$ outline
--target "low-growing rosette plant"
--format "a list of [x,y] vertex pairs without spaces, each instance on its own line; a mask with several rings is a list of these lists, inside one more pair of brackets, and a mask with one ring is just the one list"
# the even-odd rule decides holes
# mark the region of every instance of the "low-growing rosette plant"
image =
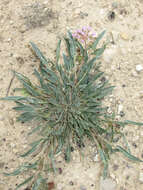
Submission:
[[[113,86],[110,86],[107,80],[100,80],[104,75],[104,73],[100,71],[100,58],[106,47],[106,42],[98,48],[98,44],[105,32],[105,30],[97,36],[89,27],[83,27],[82,29],[75,32],[74,33],[68,32],[68,37],[65,37],[64,40],[66,47],[65,53],[60,54],[61,48],[61,40],[59,40],[56,51],[56,58],[52,60],[46,58],[33,42],[30,43],[34,53],[40,61],[40,65],[39,70],[34,70],[35,77],[38,79],[38,83],[36,83],[25,76],[15,71],[13,71],[15,75],[22,84],[22,88],[17,89],[24,95],[20,96],[10,96],[0,99],[14,101],[18,105],[12,109],[21,112],[17,119],[19,122],[29,122],[33,120],[37,122],[37,126],[33,126],[30,135],[35,135],[32,133],[37,133],[37,138],[34,142],[30,144],[31,148],[20,156],[25,157],[30,156],[32,160],[28,163],[25,163],[13,172],[4,175],[15,176],[27,171],[31,170],[29,174],[31,174],[24,182],[18,185],[16,189],[28,183],[28,187],[34,190],[48,189],[46,177],[50,168],[56,172],[56,156],[60,153],[64,155],[66,162],[70,161],[71,157],[72,147],[76,148],[81,151],[83,145],[87,146],[86,141],[91,142],[97,149],[104,167],[102,176],[107,177],[108,165],[110,157],[113,153],[120,152],[128,158],[135,161],[142,161],[130,153],[129,147],[122,129],[127,125],[131,124],[136,125],[143,125],[143,123],[138,123],[130,121],[118,121],[115,116],[117,114],[109,114],[103,104],[104,97],[105,97],[112,92]],[[115,142],[118,137],[123,138],[124,142],[122,146]]]

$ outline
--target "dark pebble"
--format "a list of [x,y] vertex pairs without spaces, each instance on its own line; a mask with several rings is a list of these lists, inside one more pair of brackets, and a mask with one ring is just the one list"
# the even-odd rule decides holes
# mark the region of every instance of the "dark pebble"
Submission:
[[79,148],[84,148],[85,147],[84,143],[80,142],[78,142],[77,145]]
[[3,168],[5,163],[3,162],[0,163],[0,168]]
[[127,181],[130,177],[131,176],[126,176],[126,179]]
[[23,190],[30,190],[30,188],[28,187]]
[[113,167],[114,171],[115,171],[120,167],[116,164],[114,164]]
[[111,22],[112,21],[115,19],[115,12],[114,11],[110,11],[108,14],[108,18]]
[[59,172],[59,174],[62,174],[62,168],[58,168]]
[[125,85],[124,83],[122,86],[123,88],[127,86]]
[[138,148],[137,147],[136,143],[132,143],[132,145],[134,148]]
[[74,184],[71,180],[69,183],[72,187]]
[[67,161],[67,155],[65,153],[64,156],[65,161]]
[[103,76],[100,80],[101,82],[105,82],[106,80],[105,76],[104,78]]
[[71,152],[75,151],[74,150],[73,146],[72,148],[71,146]]
[[120,116],[123,117],[125,116],[125,113],[122,111],[120,111]]

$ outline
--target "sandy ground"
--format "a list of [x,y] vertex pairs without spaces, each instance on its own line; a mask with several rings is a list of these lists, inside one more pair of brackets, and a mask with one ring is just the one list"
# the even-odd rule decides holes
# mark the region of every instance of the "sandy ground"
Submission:
[[[124,119],[139,121],[143,121],[143,70],[136,72],[136,66],[139,65],[143,67],[143,0],[56,0],[35,1],[33,0],[0,0],[0,94],[1,98],[6,95],[7,89],[12,76],[11,69],[27,75],[33,79],[33,68],[38,68],[38,63],[28,46],[30,40],[35,42],[47,57],[52,57],[55,49],[58,38],[63,36],[68,29],[74,30],[83,26],[91,26],[98,34],[105,29],[107,32],[105,38],[113,41],[106,50],[103,56],[102,70],[105,71],[107,77],[110,81],[116,87],[112,95],[106,99],[106,103],[117,110],[125,113]],[[27,150],[28,146],[28,141],[27,134],[30,130],[30,124],[28,125],[15,122],[16,114],[11,108],[15,103],[7,102],[0,102],[0,167],[1,173],[11,171],[24,160],[18,155]],[[100,162],[94,161],[95,147],[90,147],[84,150],[86,155],[84,161],[80,161],[78,153],[74,150],[72,160],[70,164],[65,164],[63,157],[58,158],[58,163],[62,169],[62,173],[55,176],[48,174],[49,181],[54,181],[57,190],[103,190],[100,185],[100,177],[101,167]],[[107,189],[110,190],[139,190],[143,189],[143,164],[130,162],[121,155],[113,155],[110,164],[109,172],[111,180],[115,182],[115,187]],[[143,159],[143,131],[142,127],[127,126],[125,130],[133,154]],[[0,190],[14,190],[17,184],[23,180],[25,176],[13,177],[5,177],[0,173]],[[14,95],[12,89],[20,84],[15,79],[9,94]]]

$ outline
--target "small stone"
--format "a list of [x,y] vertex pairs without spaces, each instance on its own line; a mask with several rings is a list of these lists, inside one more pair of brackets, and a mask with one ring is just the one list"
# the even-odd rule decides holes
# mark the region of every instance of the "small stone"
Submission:
[[103,54],[103,59],[106,63],[110,63],[111,65],[111,61],[112,62],[114,58],[117,53],[117,48],[114,44],[111,48],[105,49],[104,53]]
[[115,19],[115,12],[114,11],[110,11],[108,14],[108,18],[111,22],[112,21]]
[[125,116],[125,113],[122,111],[120,111],[120,116],[123,117]]
[[100,12],[101,15],[104,15],[105,14],[105,10],[103,9],[101,9]]
[[8,37],[7,42],[9,42],[13,39],[9,38]]
[[4,162],[0,162],[0,168],[3,168],[5,163]]
[[111,35],[112,33],[112,43],[114,43],[118,41],[119,36],[119,32],[115,31],[112,31]]
[[118,112],[119,116],[120,114],[123,110],[123,105],[121,103],[118,107]]
[[139,181],[143,183],[143,172],[140,172],[139,179]]
[[6,106],[4,104],[0,104],[0,110],[1,110]]
[[62,168],[58,168],[59,174],[62,174],[63,170],[62,172]]
[[137,148],[136,142],[135,144],[133,141],[132,146],[135,148]]
[[118,2],[113,2],[112,5],[113,8],[118,8]]
[[138,76],[137,73],[138,72],[133,71],[131,74],[131,76],[136,77]]
[[121,33],[120,36],[123,40],[129,40],[129,35],[126,33]]
[[0,115],[0,121],[3,121],[4,119],[4,117]]
[[72,187],[74,184],[71,180],[69,183]]
[[95,162],[99,162],[100,161],[100,157],[99,154],[96,154],[93,158],[94,163]]
[[143,66],[141,65],[137,65],[136,67],[136,71],[139,72],[143,70]]
[[14,148],[13,151],[15,153],[19,152],[17,151],[19,150]]
[[17,146],[13,143],[10,143],[11,148],[13,148]]
[[14,23],[11,19],[10,24],[12,25]]
[[80,188],[80,190],[87,190],[87,188],[86,187],[81,185]]
[[113,165],[113,170],[115,171],[120,167],[116,164]]
[[104,181],[103,178],[101,178],[100,183],[100,190],[116,190],[116,183],[110,178],[106,178]]
[[125,85],[124,83],[122,86],[123,88],[127,86]]
[[14,121],[13,118],[10,118],[9,121],[10,125],[14,125]]

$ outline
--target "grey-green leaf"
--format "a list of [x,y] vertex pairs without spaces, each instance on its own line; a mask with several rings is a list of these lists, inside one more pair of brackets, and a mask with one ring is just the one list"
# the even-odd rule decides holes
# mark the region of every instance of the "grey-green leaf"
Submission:
[[115,150],[119,152],[123,153],[124,157],[125,156],[131,160],[141,162],[143,162],[143,161],[138,158],[134,156],[128,152],[123,148],[121,146],[117,146]]
[[99,42],[102,38],[104,35],[106,31],[105,30],[100,34],[99,35],[95,41],[92,46],[92,49],[95,50]]
[[28,178],[23,182],[17,186],[16,190],[17,190],[24,185],[30,182],[33,178],[33,176],[32,176]]

